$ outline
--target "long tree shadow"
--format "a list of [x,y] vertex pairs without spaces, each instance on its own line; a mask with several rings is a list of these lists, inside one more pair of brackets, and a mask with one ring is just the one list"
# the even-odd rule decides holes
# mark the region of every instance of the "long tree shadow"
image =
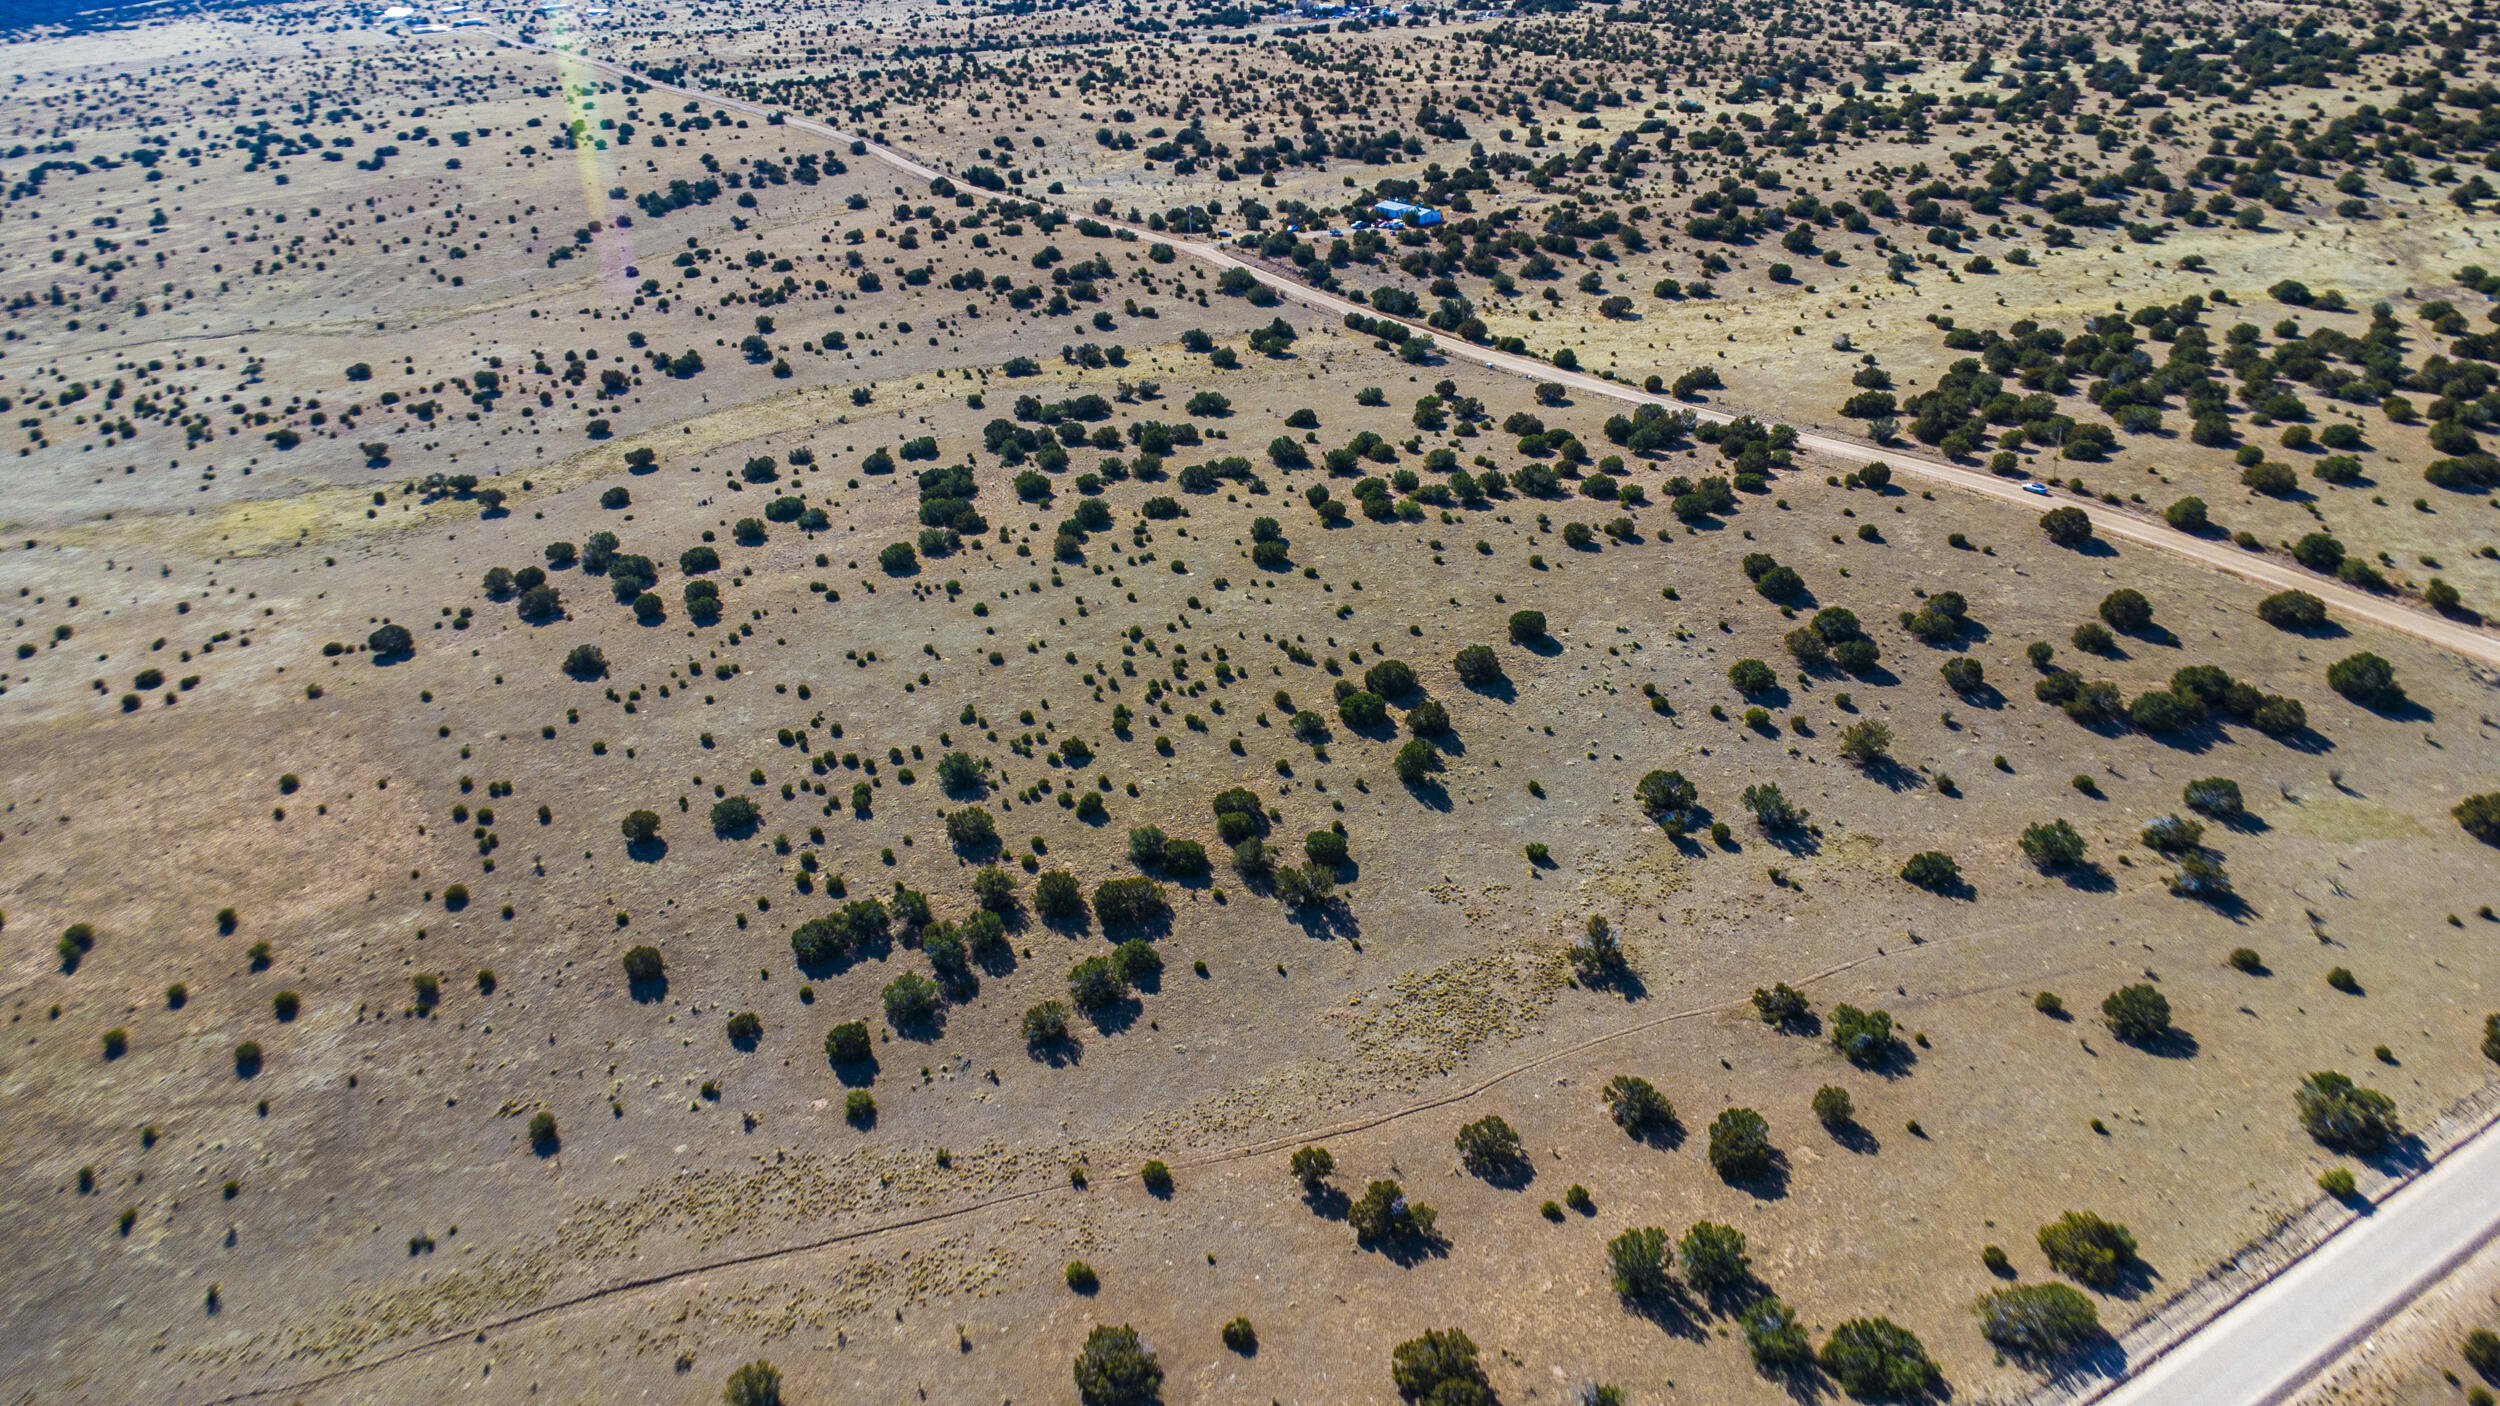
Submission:
[[932,1044],[943,1036],[948,1020],[947,1006],[941,1001],[927,1016],[894,1026],[894,1032],[897,1037],[915,1043]]
[[1764,841],[1787,854],[1799,857],[1814,855],[1820,851],[1820,839],[1803,825],[1761,831]]
[[1882,1144],[1876,1136],[1853,1118],[1823,1125],[1834,1142],[1846,1150],[1858,1155],[1871,1156],[1880,1152]]
[[1763,1201],[1784,1200],[1788,1193],[1791,1170],[1786,1154],[1775,1150],[1763,1170],[1757,1174],[1746,1177],[1721,1177],[1725,1184]]
[[1810,1357],[1801,1363],[1791,1366],[1757,1365],[1757,1372],[1775,1382],[1791,1400],[1803,1406],[1814,1406],[1836,1396],[1836,1389]]
[[1474,1170],[1474,1175],[1486,1184],[1497,1189],[1515,1192],[1524,1190],[1536,1180],[1536,1170],[1532,1158],[1521,1154]]
[[2392,1177],[2411,1175],[2425,1169],[2430,1165],[2426,1146],[2419,1134],[2408,1132],[2391,1140],[2376,1151],[2361,1156],[2359,1160],[2384,1175]]
[[2152,1292],[2164,1280],[2159,1272],[2147,1262],[2130,1253],[2117,1266],[2115,1283],[2103,1289],[2110,1297],[2130,1300],[2139,1299]]
[[1416,781],[1402,783],[1408,793],[1420,804],[1433,811],[1446,814],[1453,810],[1453,802],[1446,788],[1430,776]]
[[1053,1069],[1070,1067],[1081,1063],[1083,1056],[1083,1045],[1070,1033],[1050,1039],[1028,1042],[1027,1047],[1028,1057]]
[[1107,1036],[1125,1031],[1134,1025],[1142,1013],[1142,1003],[1132,997],[1123,996],[1118,1000],[1087,1008],[1084,1013],[1093,1024],[1098,1032]]
[[2074,1388],[2093,1380],[2116,1381],[2126,1374],[2129,1362],[2123,1346],[2105,1330],[2096,1327],[2088,1339],[2063,1356],[2044,1359],[2008,1352],[2009,1359],[2043,1374],[2047,1386]]
[[2132,637],[2158,647],[2181,648],[2181,641],[2177,635],[2157,622],[2148,622],[2127,633]]
[[2140,1051],[2158,1058],[2180,1060],[2193,1058],[2201,1052],[2201,1045],[2193,1034],[2176,1026],[2169,1026],[2159,1033],[2144,1040],[2123,1042]]
[[1359,941],[1362,932],[1359,918],[1343,900],[1333,898],[1324,903],[1302,905],[1287,909],[1288,918],[1309,937],[1319,940],[1351,939]]
[[2114,891],[2116,886],[2113,878],[2101,864],[2088,861],[2062,867],[2057,872],[2058,878],[2070,889],[2080,892],[2100,894]]
[[1575,979],[1580,986],[1593,991],[1606,990],[1616,992],[1628,1003],[1646,999],[1649,993],[1645,982],[1639,973],[1627,963],[1618,967],[1576,973]]
[[1680,1281],[1672,1281],[1657,1292],[1634,1295],[1618,1294],[1619,1301],[1627,1312],[1646,1321],[1672,1336],[1696,1342],[1706,1341],[1710,1334],[1701,1319],[1700,1305]]
[[2173,751],[2194,755],[2201,755],[2228,741],[2219,726],[2210,720],[2195,726],[2157,731],[2146,731],[2146,735],[2158,744]]
[[1438,1232],[1428,1234],[1388,1237],[1367,1241],[1358,1240],[1358,1248],[1374,1252],[1398,1267],[1411,1269],[1429,1259],[1448,1258],[1450,1242]]

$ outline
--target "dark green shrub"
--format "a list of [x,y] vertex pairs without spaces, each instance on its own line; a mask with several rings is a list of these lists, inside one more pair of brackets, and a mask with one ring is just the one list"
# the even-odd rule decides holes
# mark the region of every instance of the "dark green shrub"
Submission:
[[981,851],[995,847],[998,839],[994,818],[984,807],[971,806],[948,813],[945,818],[945,829],[951,844],[962,851]]
[[1030,1007],[1021,1019],[1021,1033],[1028,1047],[1038,1049],[1058,1044],[1069,1038],[1069,1009],[1058,1000],[1048,1000]]
[[1725,1294],[1744,1286],[1749,1276],[1745,1235],[1730,1226],[1702,1220],[1692,1225],[1678,1243],[1678,1262],[1688,1283],[1707,1294]]
[[1610,1079],[1600,1096],[1610,1116],[1622,1129],[1636,1137],[1671,1128],[1677,1122],[1673,1104],[1648,1081],[1637,1076],[1617,1075]]
[[1098,1012],[1111,1008],[1128,995],[1128,984],[1110,957],[1096,955],[1082,959],[1071,968],[1066,982],[1071,1001],[1079,1009]]
[[2067,820],[2059,818],[2050,822],[2026,827],[2020,839],[2020,849],[2040,869],[2052,871],[2072,868],[2082,863],[2086,852],[2086,841]]
[[1087,908],[1081,887],[1075,877],[1066,871],[1052,870],[1041,875],[1034,887],[1033,898],[1035,911],[1047,920],[1064,922],[1081,920],[1086,916]]
[[1954,860],[1938,851],[1925,851],[1914,855],[1903,866],[1900,876],[1903,880],[1919,887],[1939,892],[1949,891],[1960,883],[1960,872]]
[[1312,831],[1307,837],[1304,845],[1306,856],[1311,863],[1332,870],[1340,869],[1348,862],[1349,856],[1347,837],[1333,830]]
[[1841,758],[1856,766],[1865,767],[1888,759],[1893,736],[1887,724],[1875,719],[1862,719],[1843,729],[1839,751]]
[[2392,665],[2378,655],[2364,651],[2348,656],[2331,666],[2327,673],[2328,684],[2340,695],[2359,706],[2383,710],[2401,707],[2408,700],[2404,689],[2397,683]]
[[2040,1227],[2035,1239],[2051,1267],[2091,1287],[2106,1290],[2118,1287],[2134,1258],[2137,1243],[2126,1227],[2085,1211],[2069,1211],[2053,1222]]
[[2452,809],[2452,815],[2468,834],[2488,845],[2500,845],[2500,791],[2469,796]]
[[2064,506],[2053,509],[2042,515],[2040,522],[2043,531],[2054,544],[2068,548],[2078,547],[2093,538],[2093,528],[2088,514],[2080,507]]
[[2171,1009],[2167,1000],[2158,989],[2147,983],[2137,983],[2120,988],[2105,998],[2101,1007],[2105,1023],[2115,1037],[2130,1044],[2145,1045],[2163,1038],[2171,1031]]
[[1477,1360],[1477,1348],[1462,1330],[1429,1330],[1421,1336],[1397,1345],[1392,1351],[1392,1379],[1401,1395],[1424,1406],[1491,1406],[1494,1397]]
[[2233,779],[2215,777],[2190,781],[2183,789],[2183,802],[2189,809],[2217,819],[2228,820],[2244,814],[2244,799],[2240,788]]
[[2086,1296],[2065,1284],[2043,1283],[2003,1287],[1981,1297],[1974,1306],[1985,1339],[2010,1356],[2032,1362],[2059,1359],[2102,1336],[2096,1308]]
[[864,1021],[854,1020],[833,1025],[825,1037],[824,1047],[829,1063],[838,1066],[851,1066],[867,1063],[873,1054],[870,1032]]
[[1402,698],[1412,692],[1417,686],[1417,678],[1413,669],[1400,660],[1384,660],[1369,667],[1363,677],[1365,690],[1384,699]]
[[1437,1217],[1432,1207],[1409,1201],[1397,1181],[1384,1179],[1370,1182],[1363,1196],[1348,1206],[1347,1219],[1360,1244],[1369,1244],[1430,1239]]
[[1750,812],[1765,831],[1774,833],[1800,828],[1807,822],[1809,812],[1787,800],[1775,783],[1760,783],[1748,787],[1740,796],[1740,803]]
[[1167,874],[1182,880],[1192,880],[1205,877],[1210,871],[1210,863],[1204,846],[1198,840],[1168,840],[1162,854],[1162,867]]
[[1135,985],[1160,976],[1163,969],[1163,961],[1153,944],[1141,938],[1133,938],[1117,944],[1112,955],[1113,964],[1125,983]]
[[1614,1290],[1622,1297],[1636,1301],[1662,1296],[1672,1284],[1672,1258],[1669,1251],[1667,1232],[1658,1226],[1626,1230],[1608,1242],[1606,1249],[1608,1265]]
[[1834,1048],[1852,1062],[1864,1068],[1882,1064],[1891,1056],[1895,1040],[1892,1018],[1884,1010],[1867,1011],[1842,1002],[1833,1008],[1828,1023],[1830,1040]]
[[1169,915],[1170,909],[1160,885],[1141,877],[1106,880],[1096,888],[1092,902],[1094,913],[1106,926],[1114,927],[1141,925],[1161,920]]
[[1748,1348],[1757,1367],[1774,1373],[1792,1373],[1804,1368],[1814,1360],[1807,1332],[1797,1321],[1795,1311],[1775,1297],[1765,1295],[1742,1309],[1739,1315]]
[[1915,1334],[1883,1317],[1846,1320],[1833,1329],[1817,1356],[1818,1363],[1847,1393],[1867,1399],[1912,1399],[1931,1391],[1941,1383],[1941,1375]]
[[1489,1115],[1461,1127],[1456,1135],[1455,1144],[1463,1164],[1470,1171],[1481,1175],[1495,1173],[1516,1165],[1523,1155],[1520,1140],[1510,1125],[1498,1115]]
[[1854,1104],[1846,1089],[1828,1085],[1818,1089],[1811,1102],[1811,1108],[1818,1121],[1828,1128],[1837,1130],[1849,1127],[1854,1122]]
[[2279,629],[2290,630],[2314,629],[2324,624],[2327,618],[2324,602],[2313,594],[2298,590],[2288,590],[2268,596],[2260,602],[2256,612],[2262,621]]
[[2311,1073],[2296,1090],[2296,1106],[2302,1126],[2320,1143],[2358,1156],[2377,1152],[2402,1132],[2393,1101],[2384,1093],[2354,1084],[2349,1078],[2331,1070]]
[[1758,1017],[1763,1023],[1779,1027],[1793,1026],[1805,1021],[1810,1011],[1810,1005],[1806,994],[1780,981],[1769,988],[1756,988],[1751,999]]
[[2500,1334],[2489,1329],[2477,1328],[2466,1334],[2460,1346],[2461,1355],[2473,1369],[2487,1380],[2500,1381]]
[[1708,1154],[1710,1162],[1722,1178],[1731,1181],[1744,1181],[1759,1177],[1771,1169],[1776,1153],[1769,1139],[1766,1120],[1750,1108],[1732,1107],[1719,1114],[1710,1127]]
[[758,1360],[738,1367],[729,1375],[723,1391],[724,1406],[781,1406],[780,1374],[768,1361]]
[[[1133,1327],[1100,1325],[1091,1330],[1071,1369],[1083,1406],[1147,1406],[1157,1400],[1164,1375],[1153,1352],[1144,1346]],[[1075,1287],[1075,1272],[1082,1265],[1070,1265],[1071,1287]]]
[[2140,632],[2153,622],[2152,605],[2142,593],[2131,588],[2122,588],[2109,594],[2100,604],[2098,613],[2111,629],[2130,634]]
[[881,996],[887,1023],[898,1031],[926,1026],[933,1019],[942,1003],[942,994],[934,982],[913,972],[904,972],[884,986]]

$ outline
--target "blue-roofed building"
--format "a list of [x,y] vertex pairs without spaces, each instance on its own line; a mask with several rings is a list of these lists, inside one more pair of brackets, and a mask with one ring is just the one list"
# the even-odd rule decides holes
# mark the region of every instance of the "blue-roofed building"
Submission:
[[1428,226],[1440,224],[1444,216],[1437,209],[1397,200],[1381,200],[1373,206],[1374,214],[1385,220],[1403,223],[1410,222],[1418,226]]

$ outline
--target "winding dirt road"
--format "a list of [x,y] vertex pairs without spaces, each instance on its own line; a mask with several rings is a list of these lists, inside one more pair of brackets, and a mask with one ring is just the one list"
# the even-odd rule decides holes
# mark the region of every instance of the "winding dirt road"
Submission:
[[[2395,599],[2374,595],[2263,553],[2242,549],[2225,540],[2181,532],[2154,518],[2060,490],[2047,499],[2025,493],[2018,483],[1936,458],[1819,431],[1799,431],[1797,444],[1811,453],[1889,465],[1896,473],[2021,506],[2083,508],[2099,535],[2152,548],[2241,578],[2272,591],[2297,588],[2317,596],[2342,615],[2426,641],[2484,665],[2500,667],[2500,634]],[[1218,269],[1242,269],[1286,299],[1340,319],[1350,313],[1399,323],[1432,340],[1445,356],[1621,402],[1688,410],[1705,422],[1731,423],[1745,412],[1682,402],[1586,373],[1561,370],[1542,360],[1474,344],[1407,319],[1388,319],[1361,304],[1276,273],[1213,242],[1192,241],[1121,221],[1106,221],[1146,242],[1159,243]],[[815,119],[783,113],[780,125],[861,149],[864,154],[920,181],[933,182],[945,174],[884,144]],[[614,61],[566,51],[568,61],[753,118],[772,119],[775,110],[731,97],[654,80]],[[516,39],[528,47],[549,47]]]

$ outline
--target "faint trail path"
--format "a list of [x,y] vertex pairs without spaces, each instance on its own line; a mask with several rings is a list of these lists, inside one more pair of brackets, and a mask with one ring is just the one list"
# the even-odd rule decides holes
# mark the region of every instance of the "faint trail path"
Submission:
[[[592,1287],[495,1320],[463,1326],[317,1375],[244,1389],[205,1399],[201,1406],[230,1406],[271,1397],[294,1397],[456,1344],[474,1341],[613,1298],[725,1270],[812,1254],[821,1250],[975,1216],[999,1208],[1055,1196],[1084,1194],[1065,1186],[1051,1185],[1006,1193],[796,1243],[712,1259]],[[1748,1002],[1733,1002],[1685,1009],[1646,1018],[1574,1043],[1524,1057],[1459,1089],[1382,1111],[1194,1157],[1171,1159],[1175,1171],[1211,1167],[1272,1154],[1285,1148],[1369,1130],[1466,1101],[1533,1069],[1643,1032],[1728,1011]],[[1801,982],[1805,987],[1871,963],[1938,950],[1949,942],[1931,942],[1903,949],[1877,951],[1821,970]],[[1107,1183],[1136,1180],[1134,1172],[1095,1179]]]
[[[2126,511],[2071,493],[2043,499],[1989,473],[1930,457],[1818,431],[1799,430],[1798,447],[1820,454],[1887,464],[1896,472],[2020,506],[2076,506],[2088,513],[2098,534],[2162,551],[2276,591],[2297,588],[2318,596],[2345,616],[2435,644],[2480,664],[2500,667],[2500,634],[2396,600],[2378,596],[2220,540],[2183,533],[2148,515]],[[1431,339],[1445,356],[1631,404],[1652,404],[1690,411],[1702,420],[1727,424],[1743,412],[1685,403],[1585,373],[1564,371],[1536,358],[1479,346],[1406,319],[1383,317],[1368,307],[1271,271],[1215,243],[1189,240],[1119,221],[1108,221],[1148,242],[1163,244],[1219,269],[1242,269],[1287,299],[1340,318],[1349,313],[1397,323]],[[866,155],[924,182],[945,174],[889,146],[815,119],[783,113],[782,126],[863,148]],[[570,52],[570,61],[750,117],[771,118],[774,109],[698,89],[657,82],[615,61]],[[551,52],[549,45],[522,45]]]

